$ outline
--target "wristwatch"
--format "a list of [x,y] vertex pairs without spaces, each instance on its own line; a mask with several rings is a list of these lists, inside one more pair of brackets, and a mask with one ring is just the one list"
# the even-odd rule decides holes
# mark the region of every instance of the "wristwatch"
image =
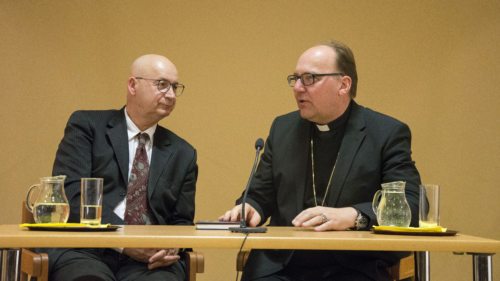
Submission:
[[357,212],[357,216],[355,220],[354,230],[364,230],[368,227],[369,221],[368,217],[366,216],[357,209],[355,209]]

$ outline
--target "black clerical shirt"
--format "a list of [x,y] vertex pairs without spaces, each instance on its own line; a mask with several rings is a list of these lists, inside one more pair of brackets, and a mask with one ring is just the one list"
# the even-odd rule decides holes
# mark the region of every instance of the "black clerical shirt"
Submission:
[[[339,117],[328,124],[329,131],[320,131],[315,123],[311,125],[311,136],[313,140],[315,185],[316,191],[316,202],[320,207],[325,197],[329,179],[337,159],[347,122],[350,113],[351,105],[349,105],[345,112]],[[312,166],[311,151],[309,151],[307,179],[306,181],[304,209],[310,208],[315,206],[312,178]],[[332,187],[330,186],[328,193],[332,193]],[[333,177],[335,177],[335,173],[334,171]],[[326,201],[325,202],[325,206],[327,206]]]
[[[315,124],[311,124],[311,131],[310,135],[313,139],[314,143],[314,165],[315,171],[316,201],[319,207],[321,206],[327,187],[329,179],[338,156],[351,108],[351,103],[344,113],[339,117],[328,124],[329,131],[320,131]],[[318,270],[319,274],[329,274],[337,270],[336,262],[332,257],[331,251],[311,250],[295,250],[289,263],[287,268],[314,268]],[[315,207],[316,204],[314,200],[312,180],[312,166],[311,151],[309,151],[309,161],[304,200],[304,209]],[[327,204],[325,199],[325,207],[335,207]],[[333,192],[331,185],[328,192],[329,193]],[[333,177],[336,176],[334,171]]]

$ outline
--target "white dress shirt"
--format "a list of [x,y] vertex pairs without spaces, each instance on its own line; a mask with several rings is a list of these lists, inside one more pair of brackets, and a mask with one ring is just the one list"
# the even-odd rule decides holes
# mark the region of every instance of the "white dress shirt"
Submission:
[[[152,144],[154,133],[157,127],[157,124],[149,128],[144,131],[140,131],[134,123],[130,118],[125,108],[124,112],[126,120],[127,127],[128,143],[129,148],[128,178],[131,177],[130,176],[137,147],[139,143],[137,135],[141,133],[145,133],[149,135],[149,140],[147,141],[145,146],[148,158],[149,165],[151,163],[152,149]],[[114,210],[115,214],[123,220],[125,216],[126,202],[126,196],[117,206]]]

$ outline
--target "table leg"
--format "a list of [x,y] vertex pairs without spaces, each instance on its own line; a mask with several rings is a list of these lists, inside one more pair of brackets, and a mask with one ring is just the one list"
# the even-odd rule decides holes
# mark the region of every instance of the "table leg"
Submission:
[[416,260],[416,269],[417,279],[415,280],[422,281],[430,281],[430,255],[428,251],[425,251],[421,252],[415,252]]
[[476,281],[492,281],[492,254],[476,253],[468,253],[472,255],[473,263],[473,280]]
[[1,255],[1,262],[0,281],[19,281],[19,267],[20,249],[0,249]]

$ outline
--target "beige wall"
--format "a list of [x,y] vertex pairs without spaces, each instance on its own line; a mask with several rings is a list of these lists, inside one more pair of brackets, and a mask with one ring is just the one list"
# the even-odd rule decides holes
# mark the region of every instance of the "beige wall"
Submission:
[[[500,239],[500,208],[498,203],[500,135],[499,120],[500,98],[498,87],[500,32],[500,1],[233,1],[227,0],[193,1],[49,1],[1,0],[0,5],[0,32],[1,130],[0,147],[4,156],[0,166],[0,223],[18,223],[20,214],[19,205],[28,186],[42,176],[50,174],[55,152],[69,114],[75,110],[119,108],[124,104],[128,67],[134,58],[143,53],[164,53],[178,65],[181,80],[187,87],[172,116],[160,123],[188,139],[199,151],[199,172],[196,219],[213,219],[231,206],[245,184],[252,164],[254,140],[266,136],[273,117],[296,109],[291,90],[284,78],[293,71],[297,58],[307,47],[330,38],[337,38],[349,44],[355,52],[360,80],[357,102],[396,117],[409,124],[413,133],[413,155],[424,181],[442,185],[442,225],[465,233]],[[471,280],[470,257],[439,253],[432,255],[433,280]],[[234,280],[234,250],[202,250],[206,256],[206,272],[199,280]],[[494,257],[496,279],[500,278],[499,259]]]

